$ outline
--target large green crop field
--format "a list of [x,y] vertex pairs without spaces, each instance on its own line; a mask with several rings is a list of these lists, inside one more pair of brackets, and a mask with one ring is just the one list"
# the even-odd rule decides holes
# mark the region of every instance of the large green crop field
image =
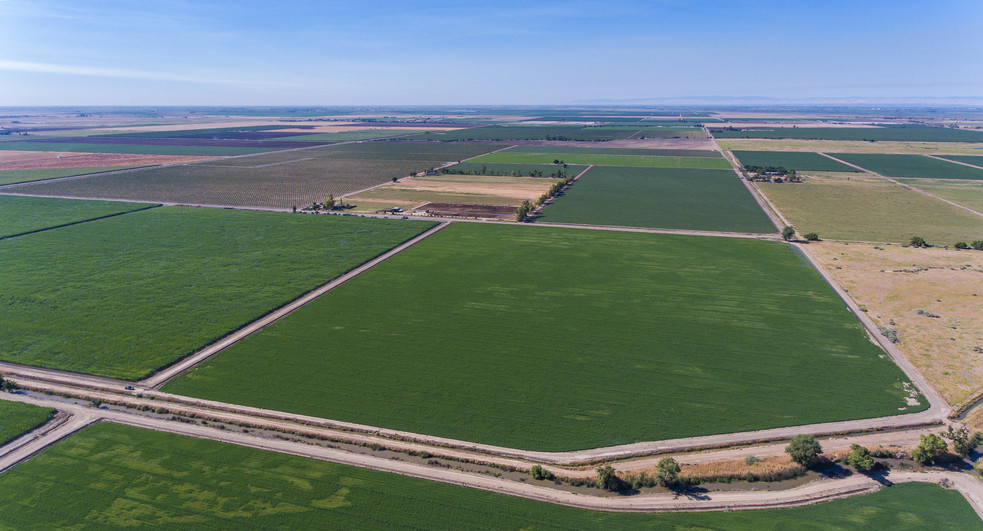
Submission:
[[225,147],[213,146],[180,146],[158,145],[108,144],[102,144],[59,142],[41,142],[17,141],[15,142],[0,142],[0,150],[73,152],[92,153],[156,154],[161,155],[218,156],[240,155],[273,151],[269,148]]
[[834,157],[888,177],[926,178],[983,180],[983,169],[974,168],[920,155],[901,154],[830,153]]
[[241,342],[163,387],[169,392],[484,443],[538,450],[569,450],[664,439],[895,414],[904,406],[903,373],[870,342],[861,325],[819,275],[788,245],[757,240],[464,223],[451,226]]
[[37,181],[48,179],[70,176],[84,175],[133,168],[138,166],[111,166],[105,167],[66,168],[46,169],[14,170],[0,170],[0,185]]
[[663,156],[670,157],[700,157],[719,158],[723,156],[719,151],[705,150],[670,149],[626,148],[588,147],[555,145],[545,146],[519,145],[510,148],[507,152],[512,153],[542,153],[546,152],[553,153],[586,155],[584,154],[618,155]]
[[[53,416],[55,410],[22,403],[4,400],[0,400],[0,446],[46,422]],[[0,517],[0,524],[2,524],[2,517]]]
[[788,184],[759,183],[760,188],[800,233],[817,232],[821,238],[827,239],[901,243],[909,241],[912,236],[921,236],[930,243],[951,245],[959,241],[973,241],[983,235],[983,218],[913,190],[908,189],[881,178],[848,177],[813,177],[800,184]]
[[772,233],[778,231],[748,191],[732,171],[714,170],[615,167],[594,167],[552,204],[545,208],[539,220],[549,222],[737,232]]
[[4,195],[0,195],[0,238],[4,238],[50,228],[57,227],[133,211],[141,210],[157,206],[153,204],[84,200]]
[[3,332],[0,336],[0,360],[128,379],[136,379],[164,366],[276,308],[429,227],[431,223],[210,209],[162,207],[0,241],[0,287],[0,312],[3,316]]
[[542,176],[547,177],[563,169],[568,176],[576,176],[586,169],[585,165],[568,164],[564,167],[552,164],[514,164],[480,163],[465,162],[451,166],[442,170],[441,173],[470,175],[469,174],[500,176],[511,176],[515,177],[528,176],[532,172],[542,172]]
[[407,142],[368,142],[286,151],[194,164],[149,169],[119,174],[101,175],[82,179],[24,186],[19,191],[33,194],[167,202],[176,203],[278,208],[305,207],[330,195],[338,196],[390,181],[394,177],[401,177],[437,166],[448,161],[456,161],[486,153],[506,146]]
[[155,526],[185,528],[250,529],[667,529],[909,529],[968,530],[981,528],[980,519],[959,492],[928,484],[898,484],[867,495],[791,509],[731,512],[647,514],[591,511],[498,494],[470,488],[176,435],[105,423],[86,428],[0,476],[0,527],[14,529],[45,528],[99,529]]
[[738,158],[742,165],[748,166],[773,167],[781,167],[798,171],[858,172],[860,170],[833,160],[818,153],[806,152],[745,151],[734,151],[733,154]]
[[481,156],[471,161],[477,163],[507,163],[546,164],[559,160],[572,164],[590,164],[612,166],[712,169],[731,169],[730,163],[722,157],[711,158],[707,157],[677,157],[655,156],[623,155],[561,153],[545,151],[537,153],[514,152],[507,150]]
[[780,127],[769,128],[765,127],[752,128],[747,130],[733,130],[713,128],[711,132],[716,138],[746,138],[791,139],[843,140],[854,141],[915,141],[938,142],[983,142],[983,131],[914,125],[893,125],[891,126],[864,128],[850,128],[804,127],[800,128]]

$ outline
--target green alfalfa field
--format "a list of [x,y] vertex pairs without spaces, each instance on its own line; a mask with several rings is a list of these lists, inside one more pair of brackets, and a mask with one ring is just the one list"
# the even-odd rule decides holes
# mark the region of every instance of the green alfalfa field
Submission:
[[0,313],[3,317],[3,332],[0,336],[0,360],[126,379],[138,379],[181,358],[432,226],[430,222],[406,221],[178,207],[161,207],[0,240]]
[[812,267],[790,245],[755,240],[555,228],[461,223],[452,225],[207,361],[163,387],[168,392],[476,442],[535,450],[558,451],[914,412],[926,406],[906,407],[905,376],[870,340],[858,321]]
[[0,239],[28,233],[92,220],[155,207],[155,204],[54,198],[5,195],[0,195]]
[[53,415],[55,411],[51,409],[18,402],[0,400],[0,446],[21,435],[47,422]]

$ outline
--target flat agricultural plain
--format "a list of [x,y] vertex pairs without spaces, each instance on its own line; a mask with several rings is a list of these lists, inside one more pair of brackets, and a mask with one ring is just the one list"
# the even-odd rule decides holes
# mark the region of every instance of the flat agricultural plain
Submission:
[[881,242],[907,242],[914,236],[921,236],[930,243],[951,245],[959,241],[972,241],[983,236],[983,217],[979,216],[884,179],[854,175],[831,174],[810,176],[801,183],[759,183],[758,186],[800,233],[817,232],[823,239]]
[[833,160],[818,153],[800,152],[739,151],[732,152],[739,160],[741,164],[746,166],[773,167],[781,167],[798,171],[857,172],[861,171],[852,167]]
[[617,128],[605,129],[593,126],[587,127],[580,125],[535,125],[531,126],[521,125],[493,125],[450,131],[421,133],[407,138],[417,140],[440,141],[494,141],[527,140],[582,141],[608,141],[618,139],[626,139],[636,134],[642,128],[622,129]]
[[[970,208],[983,213],[983,181],[971,180],[916,179],[898,179],[898,181]],[[983,239],[983,234],[981,237],[976,239]]]
[[582,529],[603,528],[628,529],[713,528],[740,529],[811,528],[821,521],[824,526],[875,529],[924,528],[961,531],[981,528],[978,517],[959,492],[928,484],[898,484],[872,494],[790,509],[729,512],[648,514],[589,511],[415,478],[119,425],[103,423],[86,428],[0,476],[0,524],[13,528],[53,528],[76,527],[109,528],[163,526],[233,529],[282,528],[325,529],[467,529],[488,528]]
[[152,201],[172,203],[277,208],[306,207],[331,195],[338,196],[387,182],[394,178],[429,169],[449,161],[456,161],[489,152],[505,146],[493,145],[393,142],[368,142],[337,145],[220,160],[205,163],[157,168],[117,174],[95,176],[83,179],[25,186],[17,191],[32,194]]
[[0,285],[5,286],[0,301],[4,332],[0,337],[0,360],[135,380],[171,363],[432,226],[427,222],[420,222],[176,207],[161,207],[0,241]]
[[644,168],[596,166],[578,180],[542,212],[539,221],[548,222],[753,233],[773,233],[778,231],[733,171],[668,168]]
[[0,195],[0,239],[13,236],[42,230],[154,207],[155,204],[83,200],[5,195]]
[[191,156],[226,156],[259,153],[272,150],[272,148],[261,148],[210,146],[154,145],[132,144],[76,143],[67,140],[63,142],[14,141],[6,142],[0,142],[0,150],[76,152],[85,153],[106,153]]
[[[45,408],[23,403],[0,400],[0,446],[29,431],[47,422],[53,415],[55,411],[49,408]],[[3,523],[3,519],[0,515],[0,523]]]
[[943,158],[976,166],[983,167],[983,155],[972,156],[948,155],[944,155],[940,157]]
[[971,167],[920,155],[888,154],[830,153],[834,157],[888,177],[927,178],[950,179],[983,180],[983,169]]
[[164,391],[464,440],[528,449],[556,451],[913,412],[927,405],[906,407],[903,373],[871,342],[860,324],[814,269],[788,245],[757,240],[557,228],[456,223],[223,352],[164,386]]
[[656,156],[590,154],[559,153],[546,151],[539,153],[512,152],[508,150],[489,154],[476,158],[471,162],[478,163],[508,163],[531,164],[548,164],[556,160],[560,160],[569,164],[642,167],[684,168],[705,169],[720,169],[731,170],[731,165],[727,160],[720,157],[713,158],[707,157],[678,157]]

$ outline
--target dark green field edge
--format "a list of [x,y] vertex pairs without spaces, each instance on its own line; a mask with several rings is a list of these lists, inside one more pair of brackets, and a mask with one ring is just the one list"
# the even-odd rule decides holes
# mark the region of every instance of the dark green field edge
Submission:
[[983,167],[983,155],[966,155],[962,156],[958,155],[936,155],[940,158],[964,163],[969,164],[980,167]]
[[663,149],[629,148],[621,148],[561,146],[547,146],[517,145],[505,151],[510,152],[535,153],[555,153],[588,154],[625,155],[650,156],[691,157],[718,158],[724,156],[721,152],[709,150]]
[[856,153],[830,153],[831,156],[887,177],[942,179],[969,180],[983,180],[983,169],[970,167],[953,162],[915,154],[878,154]]
[[774,167],[783,167],[787,169],[799,171],[858,172],[862,171],[855,168],[833,160],[818,153],[805,152],[755,151],[732,151],[733,155],[738,158],[741,164],[745,166]]
[[793,508],[718,512],[648,514],[587,510],[510,496],[467,487],[167,433],[102,422],[83,429],[0,475],[0,527],[15,529],[42,528],[102,529],[124,527],[153,527],[236,529],[559,529],[688,529],[769,530],[894,529],[973,530],[983,528],[974,510],[959,492],[924,483],[897,484],[869,494]]
[[719,169],[663,168],[639,167],[594,166],[542,211],[535,221],[584,225],[619,226],[660,229],[675,229],[720,232],[770,234],[779,231],[761,207],[732,171]]
[[[132,210],[124,211],[91,218],[68,222],[61,224],[8,235],[0,234],[0,240],[12,238],[47,231],[90,222],[138,212],[162,206],[161,204],[151,204],[146,206]],[[124,203],[122,200],[118,202]]]
[[190,356],[208,347],[226,337],[248,326],[254,322],[288,305],[357,268],[377,258],[409,240],[434,230],[440,223],[434,222],[418,221],[414,220],[414,223],[428,224],[432,226],[423,228],[419,233],[410,236],[389,248],[383,250],[363,261],[353,265],[335,276],[283,303],[275,306],[234,328],[214,337],[193,350],[189,351],[177,358],[138,377],[129,379],[133,381],[141,381],[169,368]]
[[56,411],[55,409],[41,407],[23,403],[0,400],[0,446],[42,426],[52,419]]
[[[253,313],[234,317],[235,323],[225,317],[226,324],[214,324],[223,320],[209,319],[197,305],[207,304],[200,294],[192,293],[192,297],[175,295],[175,300],[160,301],[139,298],[141,290],[160,292],[160,281],[169,280],[176,290],[189,279],[159,277],[156,270],[147,273],[157,279],[152,287],[145,282],[135,288],[137,292],[129,291],[125,281],[111,295],[121,299],[114,302],[113,311],[124,317],[118,319],[102,313],[105,299],[96,299],[92,297],[108,297],[109,286],[99,286],[98,281],[106,274],[125,277],[132,274],[114,263],[117,243],[127,248],[138,244],[121,233],[118,238],[111,238],[112,244],[104,250],[88,249],[89,257],[99,256],[98,260],[106,262],[103,266],[87,263],[82,275],[92,286],[86,285],[84,299],[66,301],[74,309],[71,316],[55,314],[38,315],[24,321],[24,316],[14,313],[19,307],[11,306],[3,310],[10,321],[7,337],[0,336],[0,359],[24,365],[134,381],[145,378],[166,368],[235,331],[301,297],[315,289],[435,226],[435,222],[385,220],[386,223],[409,223],[394,240],[378,243],[375,252],[360,257],[354,262],[346,263],[343,257],[329,258],[342,267],[336,271],[314,278],[312,272],[303,278],[294,278],[291,282],[304,284],[295,290],[286,288],[285,279],[279,285],[267,282],[269,291],[279,291],[284,298],[275,301],[249,300],[239,301],[239,306],[247,303]],[[31,279],[12,279],[9,271],[0,270],[0,278],[10,281],[12,286],[20,284],[30,287],[34,277],[56,284],[59,295],[67,289],[80,290],[81,286],[71,284],[78,272],[79,256],[78,242],[88,242],[90,236],[99,233],[106,239],[113,230],[122,230],[122,226],[110,227],[102,225],[126,218],[110,217],[90,223],[78,224],[55,231],[46,231],[19,238],[3,240],[8,245],[19,243],[29,247],[38,247],[41,238],[46,238],[41,248],[56,248],[68,257],[62,257],[47,251],[44,258],[64,265],[57,275],[64,275],[66,279],[52,280],[43,266],[22,264],[16,274],[23,274],[28,266],[31,271]],[[162,207],[142,210],[134,214],[133,219],[136,223],[129,227],[133,233],[141,234],[146,238],[140,244],[148,255],[144,269],[152,270],[154,238],[161,236],[161,221],[141,220],[137,222],[136,217],[156,212],[163,216],[196,217],[195,223],[207,222],[213,225],[228,215],[238,216],[237,227],[244,231],[259,232],[256,222],[270,216],[284,216],[291,219],[310,221],[312,227],[320,223],[329,224],[374,223],[373,231],[383,232],[382,225],[360,218],[336,218],[332,216],[304,216],[299,214],[259,212],[244,210],[209,209],[186,207]],[[39,357],[16,346],[23,344],[25,339],[17,334],[33,334],[27,344],[36,350],[37,344],[50,343],[55,339],[32,323],[41,323],[46,327],[53,327],[64,340],[54,341],[53,346],[63,345],[58,353],[47,347]],[[219,281],[206,279],[205,288],[224,297],[236,297],[239,293],[230,293],[228,286],[219,286],[216,281],[228,285],[230,281],[224,277]],[[187,251],[174,239],[194,238],[194,231],[166,236],[163,248],[178,248],[181,254]],[[204,328],[199,330],[195,325],[181,323],[187,316],[172,309],[186,305],[183,309],[205,321]],[[31,287],[29,298],[44,302],[51,294],[52,284],[38,288]],[[25,296],[8,287],[0,299],[0,303],[13,304]],[[199,260],[184,258],[187,267],[205,271],[211,266],[206,258]],[[127,344],[93,344],[93,334],[100,334]],[[157,318],[149,329],[149,313],[169,310],[173,313],[167,319]],[[134,336],[133,324],[120,328],[128,322],[128,318],[136,319],[143,328]],[[96,327],[82,337],[73,336],[76,327]],[[69,317],[73,319],[84,319],[84,323],[68,326],[57,325]],[[143,353],[154,348],[159,349],[142,358],[126,358],[127,354]],[[239,290],[243,289],[243,277],[241,273],[234,280]],[[33,260],[22,250],[14,252],[26,260]],[[376,234],[371,237],[375,240],[388,238],[386,234]],[[226,312],[230,309],[227,303],[214,311]],[[217,245],[209,248],[209,252],[221,252]],[[49,238],[72,238],[63,243]],[[67,232],[76,230],[89,231],[80,235]],[[131,255],[137,250],[129,250],[129,262],[136,259]],[[292,249],[296,260],[300,259],[298,250]],[[237,234],[230,232],[227,239],[234,239]],[[158,302],[166,305],[165,310],[157,307]],[[295,277],[299,274],[295,265],[292,270]],[[99,295],[92,295],[94,289],[99,289]],[[189,339],[183,334],[190,334],[194,339]],[[243,252],[257,252],[255,248]],[[311,255],[304,260],[315,260]],[[258,270],[249,273],[261,274]],[[253,217],[251,221],[243,216]],[[21,316],[21,322],[14,321]],[[272,238],[268,233],[264,238]],[[352,245],[350,241],[341,243]]]
[[159,165],[153,164],[149,165],[127,166],[93,167],[89,168],[81,168],[77,172],[70,169],[66,169],[62,172],[50,172],[55,174],[39,178],[28,178],[10,181],[5,180],[4,175],[8,173],[28,173],[34,171],[44,172],[49,170],[0,170],[0,194],[5,186],[26,183],[39,183],[55,179],[60,179],[68,177],[77,177],[94,175],[129,170],[141,169],[153,167]]
[[87,222],[102,219],[116,215],[144,210],[158,205],[154,203],[94,200],[6,194],[0,192],[0,237],[21,236],[57,227],[65,227],[83,222]]

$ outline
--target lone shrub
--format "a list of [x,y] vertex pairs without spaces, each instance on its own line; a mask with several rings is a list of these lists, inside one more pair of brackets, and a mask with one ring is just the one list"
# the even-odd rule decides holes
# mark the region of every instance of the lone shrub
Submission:
[[955,243],[954,246],[957,249],[965,249],[969,248],[969,246],[966,242],[962,241]]
[[983,250],[983,240],[976,240],[971,243],[972,248],[976,250]]
[[909,244],[913,247],[927,247],[927,244],[923,237],[917,236],[913,236],[910,240]]
[[752,466],[758,463],[759,459],[755,456],[747,456],[745,459],[745,464],[748,466]]
[[814,232],[808,232],[810,233],[806,233],[802,236],[805,238],[809,241],[819,241],[819,237],[818,233]]
[[625,482],[619,477],[613,467],[609,465],[605,465],[597,468],[597,478],[596,483],[597,487],[607,490],[617,492],[624,490],[626,486]]
[[785,241],[790,241],[795,235],[795,228],[791,226],[787,226],[782,229],[781,235]]
[[542,480],[552,480],[556,478],[553,473],[539,465],[535,465],[530,469],[530,473],[533,479]]
[[785,451],[797,463],[805,467],[811,467],[818,463],[822,450],[820,443],[812,435],[798,435],[792,438]]

